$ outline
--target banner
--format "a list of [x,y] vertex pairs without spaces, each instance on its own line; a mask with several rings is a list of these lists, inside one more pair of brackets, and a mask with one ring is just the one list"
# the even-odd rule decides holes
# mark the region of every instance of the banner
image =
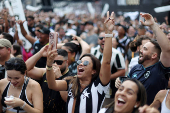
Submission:
[[109,11],[109,4],[107,2],[104,6],[101,16],[103,18],[107,11]]
[[[22,5],[21,0],[10,0],[12,9],[15,17],[16,21],[18,20],[22,20],[22,21],[26,20],[24,12]],[[32,44],[26,39],[25,38],[22,34],[20,28],[20,27],[17,23],[18,34],[19,38],[23,41],[24,47],[26,49],[30,49],[32,46]],[[27,33],[29,34],[28,26],[27,25],[27,21],[25,21],[23,25]]]
[[158,13],[163,12],[170,11],[170,5],[166,5],[168,6],[163,6],[155,8],[154,9],[155,12]]
[[6,8],[8,8],[10,16],[14,16],[14,14],[11,7],[9,3],[9,1],[5,1],[4,3]]
[[95,14],[95,10],[90,2],[89,3],[88,1],[87,6],[92,18],[94,18]]

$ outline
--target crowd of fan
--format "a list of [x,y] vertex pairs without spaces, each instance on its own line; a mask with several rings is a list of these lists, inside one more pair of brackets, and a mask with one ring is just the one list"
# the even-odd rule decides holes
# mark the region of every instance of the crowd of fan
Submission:
[[[25,63],[27,72],[26,75],[37,81],[41,86],[43,97],[40,93],[35,96],[41,95],[38,97],[44,100],[39,99],[37,103],[32,100],[32,104],[28,105],[39,108],[31,112],[42,112],[41,105],[37,106],[38,103],[43,103],[43,110],[44,113],[54,113],[52,112],[62,113],[67,111],[71,113],[70,108],[74,109],[76,113],[80,112],[81,101],[80,100],[75,104],[68,95],[72,94],[77,99],[81,99],[75,92],[71,93],[69,89],[64,89],[69,91],[67,92],[62,90],[60,91],[53,83],[55,82],[48,78],[52,74],[54,74],[54,80],[58,80],[71,79],[68,77],[74,77],[84,69],[78,69],[77,66],[82,65],[87,66],[89,62],[86,65],[85,60],[82,64],[80,59],[86,58],[90,52],[98,59],[100,63],[106,62],[106,55],[109,55],[104,48],[110,45],[108,40],[108,45],[105,45],[107,37],[105,38],[106,34],[114,34],[113,35],[111,40],[112,46],[112,50],[110,64],[110,81],[109,88],[105,91],[102,86],[100,90],[101,95],[97,94],[99,98],[103,96],[101,92],[105,92],[105,101],[98,99],[98,104],[96,112],[99,112],[101,107],[112,103],[109,107],[100,111],[102,113],[111,109],[113,111],[118,109],[110,107],[114,104],[113,102],[118,92],[124,88],[127,84],[132,84],[133,80],[128,79],[122,86],[121,84],[126,75],[129,78],[134,78],[140,81],[145,87],[147,98],[146,103],[135,104],[134,109],[147,104],[152,106],[145,106],[139,111],[149,113],[154,112],[158,113],[159,111],[150,107],[152,107],[159,109],[160,105],[163,101],[169,102],[169,100],[165,98],[170,96],[169,90],[163,90],[170,87],[170,81],[168,84],[170,70],[169,69],[168,61],[164,61],[167,57],[162,53],[164,59],[163,61],[157,53],[157,57],[147,55],[142,51],[145,51],[152,46],[143,46],[149,42],[150,42],[157,46],[154,42],[158,42],[158,54],[162,48],[162,52],[169,51],[162,45],[162,43],[158,37],[167,38],[166,43],[169,43],[170,37],[170,28],[167,17],[165,17],[165,22],[159,23],[156,18],[149,18],[154,19],[155,24],[160,27],[154,29],[148,24],[139,22],[137,19],[133,21],[131,20],[127,20],[122,16],[118,16],[111,14],[110,18],[104,17],[102,19],[100,15],[95,15],[94,18],[89,15],[83,14],[84,15],[67,14],[61,17],[52,12],[42,12],[44,11],[37,12],[25,11],[26,20],[28,27],[29,33],[27,33],[23,25],[25,21],[19,20],[15,20],[15,17],[10,16],[7,9],[3,9],[0,14],[0,79],[7,78],[11,82],[7,72],[10,65],[5,63],[9,60],[19,62],[19,59],[13,59],[13,57],[23,59]],[[57,46],[56,57],[52,50],[50,50],[49,41],[49,32],[58,32],[59,34]],[[18,30],[16,24],[19,24],[22,34],[33,46],[29,49],[24,49],[24,40],[21,40],[18,35]],[[112,21],[113,17],[114,25],[112,33],[108,33],[106,30],[106,20]],[[1,88],[0,87],[1,100],[8,84],[0,81],[0,84],[7,84]],[[108,82],[104,83],[101,76],[99,83],[94,82],[94,84],[101,84],[104,86],[108,86]],[[28,112],[26,105],[31,102],[27,102],[19,106]],[[83,99],[87,97],[92,98],[94,97],[88,97],[87,90],[80,90],[80,92],[85,92]],[[50,65],[50,60],[52,56],[55,64]],[[85,86],[84,89],[88,86],[80,82],[80,86]],[[95,110],[88,110],[85,108],[87,112],[95,112]],[[92,101],[86,100],[84,104],[90,103]],[[124,100],[118,100],[124,105]],[[66,104],[72,107],[65,108]],[[167,107],[170,112],[170,107],[168,103]],[[160,36],[156,33],[163,32]],[[138,62],[143,57],[144,61]],[[16,70],[16,64],[12,69]],[[48,72],[53,68],[54,72]],[[5,106],[1,102],[1,108]],[[149,17],[142,16],[147,20]],[[33,97],[28,96],[28,100]],[[160,58],[160,61],[156,58],[156,57]],[[39,91],[39,87],[35,90]],[[70,105],[70,101],[74,103]],[[46,84],[48,80],[50,83]],[[101,70],[103,69],[101,64]],[[163,66],[166,69],[162,69]],[[95,78],[97,82],[99,80]],[[64,81],[62,85],[65,85]],[[95,105],[91,104],[89,105],[93,106]],[[18,107],[17,105],[12,107]],[[72,83],[75,82],[73,79]],[[10,105],[9,103],[5,103]],[[96,107],[90,109],[94,109]]]

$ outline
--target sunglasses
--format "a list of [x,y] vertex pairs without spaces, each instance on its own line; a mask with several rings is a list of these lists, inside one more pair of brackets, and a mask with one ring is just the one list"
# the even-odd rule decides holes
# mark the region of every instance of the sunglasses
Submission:
[[[87,66],[89,63],[89,61],[84,61],[83,64],[85,66]],[[79,65],[83,62],[80,60],[79,60],[77,61],[77,65]]]
[[65,60],[54,60],[53,64],[54,63],[56,63],[58,65],[62,65]]
[[106,37],[99,37],[100,40],[104,40],[102,39]]

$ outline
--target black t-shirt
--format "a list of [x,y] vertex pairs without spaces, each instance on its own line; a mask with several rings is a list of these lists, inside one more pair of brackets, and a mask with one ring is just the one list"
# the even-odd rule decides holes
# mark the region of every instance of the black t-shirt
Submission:
[[[48,88],[48,86],[46,76],[46,72],[43,76],[43,78],[41,80],[40,84],[42,89],[43,95],[43,101],[44,109],[44,113],[65,113],[66,111],[66,103],[63,101],[59,91],[55,91]],[[67,73],[59,78],[58,79],[58,80],[62,80],[64,78],[68,76],[73,76],[73,75],[69,70]]]
[[147,104],[150,105],[153,101],[156,95],[159,91],[164,89],[166,88],[168,84],[168,80],[167,79],[166,80],[164,75],[169,72],[170,72],[170,68],[168,68],[164,67],[162,63],[160,61],[155,64],[146,68],[144,68],[142,64],[138,64],[132,68],[128,76],[130,78],[134,78],[140,81],[144,86],[146,90],[147,94]]
[[29,33],[30,32],[31,32],[31,36],[35,37],[36,36],[35,33],[35,25],[32,27],[28,26]]
[[[33,54],[36,54],[39,50],[40,52],[41,48],[45,46],[45,45],[40,44],[39,40],[38,40],[34,43],[33,48]],[[41,68],[45,68],[46,64],[46,62],[47,58],[45,57],[41,57],[37,62],[35,66]]]
[[1,65],[0,66],[0,80],[4,78],[5,78],[5,67]]

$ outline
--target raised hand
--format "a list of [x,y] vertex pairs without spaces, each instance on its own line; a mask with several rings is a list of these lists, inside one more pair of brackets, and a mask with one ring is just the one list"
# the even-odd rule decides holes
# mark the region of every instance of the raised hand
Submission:
[[54,64],[53,65],[53,69],[55,77],[58,78],[61,76],[62,76],[60,69],[56,63]]
[[24,20],[25,21],[20,20],[18,20],[17,23],[21,26],[23,26],[23,23],[26,21]]
[[43,57],[47,57],[47,52],[49,45],[44,46],[42,49],[41,47],[40,53],[42,56]]
[[140,13],[141,16],[144,17],[145,21],[144,22],[141,20],[139,21],[143,24],[142,25],[148,26],[152,26],[155,22],[153,17],[151,17],[153,16],[147,13],[144,14]]
[[104,27],[106,35],[107,34],[112,34],[112,32],[114,29],[114,15],[113,17],[114,13],[113,11],[109,17],[109,10],[107,13],[107,17],[104,23]]
[[46,62],[47,66],[52,66],[52,65],[54,61],[54,59],[58,54],[56,49],[52,50],[52,45],[49,45],[47,52],[47,64]]

